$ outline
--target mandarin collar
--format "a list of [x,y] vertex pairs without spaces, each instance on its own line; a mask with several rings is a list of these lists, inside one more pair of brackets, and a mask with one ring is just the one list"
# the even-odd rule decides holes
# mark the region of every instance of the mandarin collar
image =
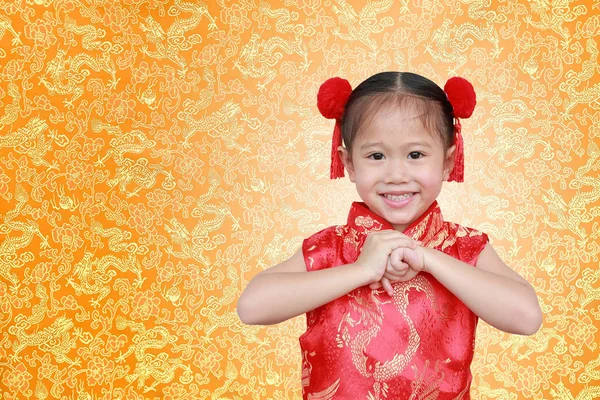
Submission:
[[[416,240],[420,240],[425,244],[442,228],[444,223],[442,214],[437,200],[435,200],[424,213],[407,227],[403,233],[408,236]],[[367,234],[372,231],[394,229],[392,225],[386,220],[374,212],[363,202],[353,202],[348,215],[347,225],[360,233]]]

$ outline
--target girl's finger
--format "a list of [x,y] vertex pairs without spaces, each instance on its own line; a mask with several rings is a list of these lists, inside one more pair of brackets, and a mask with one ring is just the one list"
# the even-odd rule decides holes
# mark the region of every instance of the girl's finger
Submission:
[[407,248],[415,249],[417,246],[414,241],[410,239],[398,238],[395,238],[387,240],[387,243],[383,246],[390,246],[387,248],[391,248],[391,250],[389,254],[395,250],[402,247]]
[[395,269],[391,259],[393,257],[388,257],[386,268],[386,272],[391,272]]
[[391,282],[399,281],[397,280],[401,279],[404,274],[402,274],[395,272],[391,272],[389,273],[387,272],[382,276]]
[[395,236],[397,237],[390,237],[383,240],[392,242],[394,243],[395,247],[410,247],[414,249],[418,245],[419,242],[411,238],[407,238],[399,237]]
[[406,243],[405,247],[408,247],[414,250],[418,245],[417,241],[416,241],[412,239],[405,239],[405,243]]
[[389,258],[389,262],[393,268],[396,272],[402,271],[407,268],[408,268],[408,266],[403,260],[402,261],[403,253],[399,251],[396,251],[391,254]]
[[386,230],[386,231],[394,234],[397,236],[415,241],[418,245],[422,245],[422,241],[418,240],[415,239],[401,232],[393,230]]
[[393,272],[392,273],[397,276],[404,276],[409,269],[409,267],[407,264],[403,263],[401,263],[401,264],[399,267],[395,268]]
[[402,270],[402,261],[398,260],[395,260],[391,257],[389,257],[388,260],[385,273],[397,274],[398,272]]
[[422,241],[414,239],[411,237],[403,233],[396,230],[390,229],[386,229],[388,230],[382,230],[370,233],[370,235],[376,234],[387,238],[390,237],[401,237],[399,238],[409,239],[415,242],[419,245],[422,245]]
[[393,294],[393,289],[390,282],[387,278],[382,278],[381,281],[383,287],[390,296],[394,295]]
[[391,264],[396,270],[400,268],[403,262],[402,259],[404,255],[404,251],[400,250],[399,250],[392,253],[390,259],[391,257]]

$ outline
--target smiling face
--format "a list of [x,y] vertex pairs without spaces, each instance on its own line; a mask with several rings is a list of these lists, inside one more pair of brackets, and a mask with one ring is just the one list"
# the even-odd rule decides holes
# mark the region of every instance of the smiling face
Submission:
[[418,115],[417,110],[387,106],[380,109],[374,117],[363,124],[352,145],[352,155],[341,145],[338,150],[351,181],[355,183],[359,196],[371,210],[392,224],[395,229],[402,232],[414,221],[423,214],[436,199],[441,190],[442,182],[448,179],[453,163],[454,145],[445,152],[442,140],[436,133],[427,131]]

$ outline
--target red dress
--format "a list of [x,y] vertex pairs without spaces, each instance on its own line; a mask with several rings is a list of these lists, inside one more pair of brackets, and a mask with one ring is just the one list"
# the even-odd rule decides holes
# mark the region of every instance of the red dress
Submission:
[[[430,274],[422,272],[409,281],[393,283],[394,293],[391,297],[382,289],[373,290],[366,285],[307,313],[307,331],[299,338],[302,354],[302,377],[303,399],[470,399],[469,389],[472,377],[470,369],[473,354],[478,317]],[[353,202],[346,225],[331,226],[305,239],[302,248],[308,272],[355,262],[369,232],[393,228],[389,222],[373,212],[362,202]],[[488,240],[486,233],[450,222],[444,221],[438,204],[436,200],[427,211],[407,228],[403,234],[422,241],[424,246],[437,249],[473,266]]]

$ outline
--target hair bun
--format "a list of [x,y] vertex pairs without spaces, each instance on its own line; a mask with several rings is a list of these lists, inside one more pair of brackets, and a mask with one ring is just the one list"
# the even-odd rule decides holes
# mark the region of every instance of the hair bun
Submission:
[[325,81],[320,87],[317,96],[317,106],[322,115],[326,118],[339,120],[342,117],[346,103],[352,91],[352,88],[348,80],[338,77],[334,77]]
[[476,103],[476,95],[472,84],[466,79],[459,77],[451,77],[444,86],[444,90],[453,108],[453,113],[455,118],[469,118],[473,113]]

